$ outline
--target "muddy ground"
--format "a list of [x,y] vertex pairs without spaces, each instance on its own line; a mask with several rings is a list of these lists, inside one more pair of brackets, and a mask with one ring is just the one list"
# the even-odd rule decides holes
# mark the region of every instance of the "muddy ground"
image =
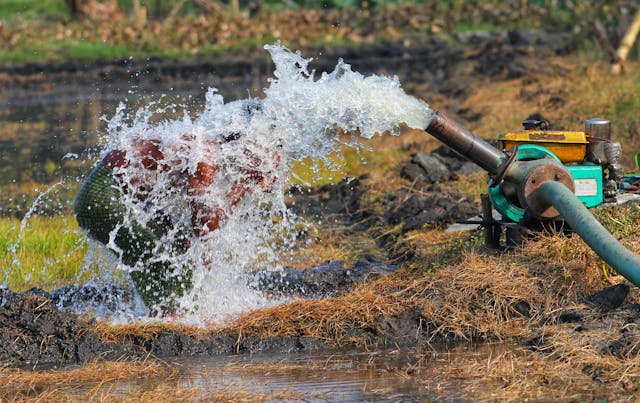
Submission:
[[[308,336],[260,337],[217,331],[188,332],[168,326],[143,334],[134,333],[115,339],[104,336],[94,318],[74,314],[59,308],[60,300],[54,295],[35,290],[19,295],[4,289],[0,294],[0,363],[17,366],[51,363],[81,363],[99,358],[116,359],[124,357],[167,356],[268,351],[276,352],[311,351],[326,347],[325,342]],[[552,73],[563,70],[559,64],[537,62],[569,50],[565,45],[567,36],[532,32],[471,33],[454,38],[435,38],[374,45],[307,50],[305,54],[322,54],[315,66],[318,70],[331,68],[341,56],[362,73],[397,74],[410,94],[432,94],[431,101],[470,124],[479,119],[482,114],[459,107],[461,101],[470,95],[469,81],[504,80],[536,73]],[[388,193],[380,201],[383,212],[367,208],[360,200],[369,193],[366,177],[302,192],[292,191],[292,208],[301,214],[313,217],[336,217],[355,231],[367,231],[381,223],[402,228],[393,237],[401,237],[404,233],[430,225],[441,225],[479,214],[479,204],[462,189],[456,190],[442,185],[462,176],[477,172],[478,168],[443,147],[431,152],[417,152],[396,168],[395,176],[412,182],[413,190],[401,189]],[[0,69],[0,83],[4,89],[0,102],[9,102],[36,94],[55,97],[76,86],[80,88],[99,81],[120,89],[135,84],[140,91],[154,92],[161,86],[201,88],[201,83],[222,82],[230,89],[224,94],[230,97],[245,97],[247,88],[252,88],[257,96],[272,67],[264,52],[242,52],[211,61],[177,62],[162,60],[131,61],[78,65],[32,65]],[[285,288],[271,288],[270,292],[299,293],[304,289],[317,297],[346,292],[356,284],[367,280],[370,273],[381,277],[393,270],[372,259],[347,267],[333,262],[314,271],[304,272],[291,271],[285,274],[292,283],[302,285]],[[640,320],[640,309],[635,305],[620,307],[630,289],[615,285],[589,298],[581,309],[569,308],[548,318],[548,322],[572,324],[577,332],[587,331],[594,326],[603,326],[608,317],[623,317],[628,324]],[[431,326],[423,312],[412,308],[399,314],[379,316],[379,326],[362,328],[353,323],[349,331],[359,338],[366,333],[375,346],[417,345],[425,340],[435,341],[430,337]],[[624,333],[619,340],[602,340],[602,349],[622,351],[627,345]],[[535,350],[544,348],[544,340],[534,334],[522,343]],[[524,316],[529,315],[527,301],[520,301],[516,309]],[[383,249],[386,238],[380,237]],[[123,290],[122,298],[130,298]]]
[[[546,56],[568,51],[570,35],[535,31],[461,33],[451,37],[417,37],[394,42],[346,46],[312,47],[300,50],[304,56],[314,58],[312,68],[319,72],[332,70],[338,59],[342,58],[363,74],[397,75],[409,93],[424,93],[445,95],[452,106],[469,90],[465,84],[471,80],[521,77],[532,72],[553,69],[553,66],[532,62]],[[156,94],[171,90],[179,92],[202,92],[209,85],[217,87],[227,99],[246,98],[248,91],[253,96],[259,96],[273,70],[273,65],[267,52],[260,47],[242,51],[225,53],[205,60],[179,61],[159,59],[131,59],[83,63],[31,64],[12,66],[0,66],[0,84],[3,88],[0,98],[0,104],[15,104],[27,100],[47,103],[47,99],[76,98],[96,89],[106,96],[125,96],[127,90],[134,88],[137,93]],[[450,112],[459,113],[455,108],[446,108]]]
[[[89,314],[79,315],[71,310],[78,307],[87,312],[100,308],[115,311],[136,302],[132,290],[111,286],[86,285],[81,287],[71,286],[48,292],[36,288],[22,293],[15,293],[5,289],[0,290],[0,363],[13,366],[81,363],[97,359],[114,359],[144,357],[150,354],[161,357],[206,354],[211,355],[237,353],[311,351],[327,347],[323,341],[306,336],[272,337],[245,336],[224,331],[188,333],[169,327],[140,335],[130,334],[116,342],[107,341],[96,330],[96,319]],[[366,186],[357,179],[324,186],[299,193],[299,189],[292,189],[291,208],[298,213],[314,218],[332,216],[347,225],[357,223],[358,231],[366,231],[381,220],[394,224],[402,223],[403,232],[426,225],[439,225],[466,218],[478,213],[478,208],[472,197],[462,197],[455,192],[443,193],[433,184],[444,179],[434,166],[433,170],[423,170],[417,181],[424,190],[419,194],[409,195],[402,191],[387,195],[387,212],[380,218],[361,206],[361,198],[367,191]],[[387,275],[397,270],[397,266],[365,259],[349,265],[336,261],[305,269],[286,268],[282,271],[256,274],[255,286],[266,293],[304,298],[324,298],[345,294],[355,286]],[[367,338],[378,340],[379,345],[413,345],[426,336],[420,311],[410,310],[398,316],[385,316],[380,318],[380,325],[388,330],[381,334],[371,329],[352,328],[353,335],[359,337],[369,331]],[[445,150],[441,148],[431,153],[420,153],[401,167],[402,172],[417,165],[414,161],[459,165],[462,161],[458,158],[445,155]]]

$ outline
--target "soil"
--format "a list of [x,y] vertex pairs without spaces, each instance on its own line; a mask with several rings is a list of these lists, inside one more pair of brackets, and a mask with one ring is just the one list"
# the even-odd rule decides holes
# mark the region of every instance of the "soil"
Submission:
[[[49,292],[37,288],[21,293],[15,293],[5,289],[0,290],[0,361],[6,366],[82,363],[100,358],[110,359],[143,357],[150,354],[164,357],[182,355],[270,351],[275,352],[312,351],[325,346],[321,341],[306,337],[255,338],[221,332],[200,334],[196,336],[169,329],[163,330],[150,337],[131,336],[118,343],[101,341],[95,331],[96,321],[88,312],[98,308],[116,312],[136,303],[132,290],[112,285],[89,285],[69,286]],[[381,277],[395,271],[397,267],[377,262],[359,261],[351,268],[338,261],[308,269],[298,269],[286,268],[280,271],[261,273],[257,275],[256,287],[266,293],[311,298],[323,298],[347,292],[358,284]],[[86,312],[81,316],[78,311]]]
[[[326,347],[324,341],[305,336],[271,337],[244,336],[221,331],[190,334],[167,327],[147,336],[132,334],[117,342],[104,341],[98,334],[95,319],[64,310],[68,293],[45,293],[39,290],[18,294],[2,289],[0,298],[0,363],[18,366],[51,363],[81,363],[98,358],[109,359],[152,355],[163,356],[269,351],[275,352],[312,351]],[[362,73],[397,74],[409,92],[432,92],[442,108],[463,118],[463,123],[476,121],[482,115],[459,108],[460,101],[469,95],[469,80],[505,79],[563,68],[554,64],[533,62],[567,49],[554,48],[567,36],[528,32],[501,32],[462,35],[452,39],[436,38],[352,47],[306,50],[304,54],[322,54],[315,66],[318,70],[330,69],[341,56]],[[383,202],[384,213],[380,215],[365,207],[361,200],[367,193],[366,177],[292,194],[292,207],[301,214],[320,217],[334,216],[346,223],[358,223],[360,230],[366,230],[377,220],[400,226],[404,232],[475,216],[479,211],[479,206],[461,192],[443,191],[442,183],[477,170],[475,166],[443,147],[431,153],[418,152],[397,168],[397,175],[414,183],[414,190],[401,189],[386,195]],[[202,82],[224,82],[230,89],[231,98],[246,96],[246,88],[254,88],[257,96],[271,65],[264,52],[240,53],[223,56],[215,61],[176,62],[163,60],[130,61],[80,65],[33,65],[0,69],[0,84],[4,89],[0,102],[10,102],[11,98],[28,98],[35,94],[64,97],[63,90],[75,85],[80,88],[98,81],[108,81],[112,87],[127,88],[135,84],[139,90],[152,92],[165,87],[187,87],[200,89]],[[396,267],[370,261],[363,261],[348,269],[336,261],[312,270],[287,270],[271,276],[279,281],[261,282],[267,292],[301,294],[322,297],[346,291],[357,284],[392,272]],[[560,312],[547,320],[575,325],[575,332],[589,331],[589,326],[605,326],[612,317],[624,317],[627,323],[640,320],[640,310],[637,306],[620,307],[629,290],[619,286],[593,296],[584,307]],[[395,315],[379,315],[379,330],[352,324],[348,332],[357,338],[367,333],[376,346],[416,345],[428,339],[430,323],[420,309],[412,308]],[[602,348],[623,354],[638,340],[637,332],[626,332],[615,340],[602,341]],[[528,345],[533,349],[545,350],[542,335],[531,335]],[[100,293],[77,291],[74,298],[95,300]],[[529,315],[526,300],[515,309],[524,316]],[[132,298],[125,290],[112,290],[121,300]]]

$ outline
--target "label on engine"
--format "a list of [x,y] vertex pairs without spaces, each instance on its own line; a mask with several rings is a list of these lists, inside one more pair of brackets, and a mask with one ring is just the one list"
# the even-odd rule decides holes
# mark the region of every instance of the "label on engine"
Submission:
[[598,191],[597,180],[592,178],[588,179],[574,179],[575,187],[575,196],[593,196],[597,195]]

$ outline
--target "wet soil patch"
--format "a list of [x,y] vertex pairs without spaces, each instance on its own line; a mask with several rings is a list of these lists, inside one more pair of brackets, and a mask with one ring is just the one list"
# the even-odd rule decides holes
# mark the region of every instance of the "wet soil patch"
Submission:
[[622,305],[630,290],[629,284],[618,284],[606,288],[592,295],[586,303],[591,307],[602,312],[607,312],[615,309]]
[[377,279],[396,270],[396,266],[364,260],[360,260],[352,267],[346,267],[342,261],[334,261],[309,269],[300,269],[286,268],[280,271],[264,272],[257,275],[257,289],[277,294],[306,296],[314,298],[322,298],[335,296],[352,289],[354,285]]
[[92,319],[82,318],[76,315],[62,311],[53,305],[48,298],[28,293],[16,294],[3,289],[0,299],[0,361],[4,365],[34,365],[40,363],[60,363],[83,362],[102,356],[109,358],[115,358],[127,349],[120,345],[117,353],[107,344],[101,342],[94,332],[90,330],[94,323]]
[[368,178],[365,176],[358,178],[353,178],[345,179],[335,184],[329,184],[314,188],[305,188],[297,186],[292,187],[289,191],[289,198],[286,206],[294,213],[317,220],[330,218],[346,224],[354,222],[360,221],[371,216],[372,212],[363,207],[361,200],[367,190],[364,180]]
[[439,185],[432,185],[418,193],[412,190],[402,189],[389,196],[389,207],[385,214],[386,221],[392,225],[402,224],[402,232],[430,228],[475,216],[480,213],[480,208],[472,196],[465,196],[457,192],[444,193]]
[[[5,366],[82,363],[100,358],[110,359],[143,357],[149,354],[162,357],[171,356],[207,354],[211,355],[244,352],[275,352],[312,351],[326,347],[323,341],[305,336],[268,337],[246,336],[235,333],[202,331],[186,333],[168,326],[157,325],[155,331],[143,335],[132,333],[119,337],[117,341],[107,341],[98,334],[96,320],[86,315],[80,315],[71,311],[80,305],[86,309],[93,307],[122,309],[121,305],[132,304],[135,297],[130,290],[110,285],[106,286],[87,285],[82,287],[72,286],[49,292],[38,289],[33,289],[23,293],[15,293],[5,289],[0,290],[0,363]],[[375,262],[361,261],[351,267],[346,267],[340,262],[333,262],[306,270],[289,269],[261,274],[257,283],[258,288],[268,293],[319,298],[346,292],[357,284],[386,275],[396,270],[395,266]],[[365,330],[354,327],[351,331],[355,334],[371,333],[371,338],[380,337],[372,330]],[[392,329],[405,328],[396,323]]]
[[407,231],[426,228],[453,222],[478,215],[480,211],[478,204],[472,196],[465,196],[460,192],[453,190],[444,191],[440,183],[459,179],[460,175],[464,176],[479,172],[480,168],[444,145],[430,153],[418,152],[400,168],[400,176],[412,182],[412,187],[398,190],[388,196],[388,205],[384,217],[387,223],[391,225],[402,224],[402,231]]
[[435,184],[458,179],[481,171],[480,167],[459,154],[445,145],[441,145],[437,149],[430,153],[420,152],[413,154],[410,161],[405,162],[401,167],[400,172],[400,176],[414,183],[418,188],[423,187],[428,184]]

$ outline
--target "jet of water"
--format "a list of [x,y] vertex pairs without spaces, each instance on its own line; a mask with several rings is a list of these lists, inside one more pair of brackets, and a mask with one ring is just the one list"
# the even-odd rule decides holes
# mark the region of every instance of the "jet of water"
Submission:
[[[296,218],[286,209],[284,197],[288,182],[288,170],[292,163],[306,158],[323,159],[344,144],[340,133],[367,139],[377,134],[398,135],[401,123],[417,128],[427,127],[433,113],[426,103],[404,93],[397,77],[363,76],[341,60],[332,72],[319,74],[309,70],[311,60],[278,44],[265,46],[276,66],[263,99],[252,98],[226,103],[215,88],[207,91],[204,112],[193,119],[186,113],[181,119],[155,121],[154,115],[162,110],[150,105],[140,109],[131,117],[123,105],[108,123],[105,153],[123,152],[125,161],[112,170],[123,189],[122,196],[126,211],[123,227],[158,226],[163,230],[153,248],[153,259],[171,265],[171,276],[190,279],[188,292],[175,294],[182,311],[210,321],[224,320],[240,312],[272,305],[283,301],[268,298],[251,286],[249,273],[261,269],[276,270],[279,250],[294,242]],[[113,228],[108,246],[117,253],[123,251],[116,241],[117,227]],[[148,270],[147,261],[129,268],[132,273]],[[166,246],[176,244],[178,236],[187,246],[176,253],[176,248]],[[209,176],[202,177],[206,167]]]

